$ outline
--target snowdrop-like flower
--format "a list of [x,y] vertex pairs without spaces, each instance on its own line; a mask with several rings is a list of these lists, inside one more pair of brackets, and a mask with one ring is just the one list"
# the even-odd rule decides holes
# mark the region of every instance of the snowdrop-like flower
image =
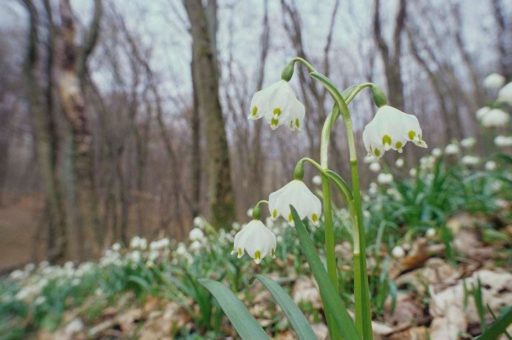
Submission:
[[379,172],[381,169],[381,167],[379,163],[377,162],[372,162],[369,167],[369,169],[373,172]]
[[492,109],[485,113],[480,120],[483,126],[486,127],[498,127],[502,126],[510,121],[510,115],[506,112],[500,109],[495,108],[497,109]]
[[455,155],[460,153],[460,149],[457,144],[448,144],[445,148],[445,153],[448,155]]
[[407,114],[395,108],[385,105],[380,107],[371,122],[366,125],[363,132],[363,142],[368,153],[373,155],[378,158],[382,156],[384,152],[393,149],[399,152],[403,152],[403,147],[410,141],[420,147],[428,147],[422,138],[422,131],[417,118],[413,115]]
[[390,184],[393,180],[393,175],[388,173],[382,173],[378,175],[377,179],[378,183],[383,184]]
[[147,240],[138,236],[134,236],[136,237],[133,237],[130,243],[130,247],[134,249],[145,249],[147,246]]
[[480,158],[475,156],[467,155],[461,159],[462,163],[469,166],[473,166],[479,164],[480,162]]
[[479,120],[481,120],[484,115],[491,110],[491,108],[486,106],[481,108],[476,111],[476,118]]
[[392,250],[392,256],[395,258],[399,259],[404,257],[405,255],[405,250],[400,246],[395,246]]
[[411,177],[415,177],[417,174],[417,169],[415,168],[411,168],[409,172],[409,174]]
[[369,191],[368,189],[369,194],[374,195],[378,193],[378,187],[376,183],[375,182],[371,182],[369,185]]
[[315,175],[312,179],[313,184],[317,185],[321,185],[322,184],[322,180],[320,176],[319,175]]
[[491,160],[492,161],[487,161],[485,164],[485,168],[487,171],[491,171],[495,170],[497,166],[496,162],[495,162]]
[[462,147],[467,148],[472,148],[476,143],[476,139],[472,137],[467,137],[469,138],[462,139],[460,143]]
[[251,101],[249,118],[254,120],[264,118],[270,125],[273,130],[281,125],[286,124],[293,130],[300,130],[305,114],[305,107],[296,97],[288,81],[281,80],[255,93]]
[[432,156],[436,157],[440,157],[442,155],[442,151],[441,149],[436,147],[436,148],[433,149],[431,155],[432,153]]
[[404,166],[404,162],[403,158],[398,158],[395,162],[395,166],[399,168],[403,167]]
[[272,231],[265,226],[260,220],[253,219],[235,235],[234,242],[234,251],[237,255],[238,258],[243,257],[244,251],[259,264],[264,257],[268,255],[274,255],[276,247],[276,237]]
[[504,136],[500,135],[496,137],[495,136],[494,142],[496,146],[501,147],[508,147],[512,146],[512,136]]
[[295,179],[290,182],[278,190],[270,194],[269,199],[269,208],[272,218],[275,219],[279,216],[281,216],[288,220],[288,222],[293,223],[293,220],[290,208],[290,204],[295,208],[298,214],[301,219],[308,217],[311,222],[315,225],[319,225],[319,220],[321,213],[321,202],[319,198],[313,194],[307,186],[300,180]]
[[432,239],[435,238],[436,234],[436,230],[433,228],[429,228],[426,232],[426,236],[428,239]]
[[504,84],[505,82],[505,78],[501,75],[497,73],[491,73],[484,79],[483,84],[485,88],[493,90],[501,88]]
[[202,217],[198,216],[196,216],[193,220],[193,224],[194,226],[202,229],[204,226],[204,221]]
[[193,228],[189,233],[189,239],[192,241],[200,241],[205,238],[204,234],[201,229],[197,228]]
[[497,100],[500,102],[509,103],[507,104],[512,105],[512,82],[511,82],[506,85],[499,91]]

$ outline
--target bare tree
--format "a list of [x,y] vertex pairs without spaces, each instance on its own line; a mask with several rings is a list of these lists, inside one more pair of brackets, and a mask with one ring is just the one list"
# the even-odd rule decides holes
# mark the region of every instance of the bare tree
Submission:
[[208,10],[203,6],[201,0],[183,1],[190,23],[190,29],[192,37],[193,73],[194,88],[197,93],[197,98],[200,114],[205,118],[208,156],[208,194],[211,217],[213,224],[219,226],[232,222],[235,216],[234,198],[231,180],[231,174],[229,152],[223,116],[219,98],[219,73],[215,47],[216,43],[212,40],[216,33],[211,31],[214,26],[207,18],[208,14],[216,16],[216,10],[212,10],[210,6],[216,7],[216,0],[209,0]]
[[374,5],[373,30],[375,40],[382,58],[387,87],[389,102],[392,105],[404,110],[404,105],[403,82],[401,72],[402,39],[401,35],[404,28],[407,13],[406,0],[400,0],[397,14],[396,14],[391,46],[384,40],[381,20],[380,0],[375,0]]

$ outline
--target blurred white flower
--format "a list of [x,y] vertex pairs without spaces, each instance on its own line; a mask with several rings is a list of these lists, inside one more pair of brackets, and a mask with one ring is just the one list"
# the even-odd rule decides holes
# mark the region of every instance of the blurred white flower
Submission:
[[244,251],[259,264],[264,257],[268,255],[274,255],[276,247],[276,236],[259,220],[252,220],[240,231],[235,235],[234,242],[234,250],[239,258],[244,255]]
[[198,240],[193,241],[190,245],[190,250],[195,251],[197,251],[201,249],[202,247],[202,243]]
[[393,175],[389,173],[380,173],[377,178],[377,182],[381,184],[390,184],[393,180]]
[[436,147],[436,148],[433,149],[431,153],[432,155],[432,156],[436,157],[440,157],[442,155],[442,151],[441,149]]
[[112,250],[113,250],[117,252],[119,252],[121,248],[121,245],[120,244],[116,242],[116,244],[115,242],[112,246]]
[[390,106],[385,105],[380,107],[374,117],[365,127],[363,131],[363,142],[368,153],[379,159],[386,151],[392,149],[401,153],[404,147],[409,140],[420,147],[427,147],[426,143],[422,140],[422,131],[417,118],[414,115],[408,114]]
[[130,248],[137,249],[146,249],[147,247],[147,240],[138,236],[134,236],[130,242]]
[[409,172],[409,174],[411,177],[415,177],[417,174],[417,169],[415,168],[411,168]]
[[445,148],[445,153],[448,155],[455,155],[460,153],[460,149],[457,144],[448,144]]
[[467,156],[462,157],[461,161],[464,165],[473,166],[478,165],[480,162],[480,158],[476,156],[469,155],[465,155]]
[[399,191],[395,188],[388,188],[386,191],[386,193],[394,199],[394,200],[399,201],[403,198],[402,197]]
[[182,242],[180,242],[177,247],[176,252],[177,255],[183,256],[189,253],[184,243]]
[[432,239],[436,236],[436,230],[433,228],[429,228],[426,232],[426,236],[427,238]]
[[404,162],[403,158],[398,158],[395,163],[395,166],[399,168],[403,167],[404,166]]
[[189,239],[192,241],[200,241],[204,239],[205,238],[204,234],[202,230],[196,227],[197,228],[193,228],[189,233]]
[[404,257],[405,256],[405,252],[404,249],[400,246],[395,246],[392,250],[392,256],[395,258],[399,259]]
[[378,186],[375,182],[371,182],[369,185],[369,191],[368,189],[369,194],[373,195],[377,193],[378,191]]
[[372,155],[371,154],[367,154],[366,156],[365,154],[364,160],[363,158],[364,163],[371,163],[377,161],[378,161],[378,159]]
[[479,120],[481,120],[484,115],[491,110],[491,108],[486,106],[477,110],[476,114],[476,118]]
[[313,194],[309,188],[300,180],[293,180],[280,189],[270,194],[269,199],[269,208],[272,218],[276,219],[279,215],[288,220],[289,223],[293,223],[293,220],[290,208],[290,204],[295,208],[300,218],[303,219],[307,217],[314,225],[318,225],[321,213],[321,202],[319,198]]
[[251,209],[250,207],[246,212],[246,213],[248,217],[252,217],[253,211],[252,207]]
[[497,73],[491,73],[484,79],[483,83],[484,87],[488,89],[495,90],[500,88],[504,85],[505,81],[505,77]]
[[377,162],[372,162],[369,167],[369,169],[373,172],[379,172],[381,169],[381,167],[379,163]]
[[255,93],[250,104],[251,110],[249,118],[254,120],[259,119],[264,117],[273,130],[284,124],[288,125],[291,130],[300,130],[305,114],[305,107],[296,97],[289,83],[285,80],[281,80]]
[[504,136],[500,135],[496,137],[495,136],[494,142],[496,146],[503,147],[508,147],[512,146],[512,136]]
[[435,162],[435,157],[431,156],[425,156],[421,158],[420,159],[420,165],[422,169],[428,169],[432,168]]
[[467,148],[472,148],[476,143],[476,139],[472,137],[467,137],[469,138],[462,139],[460,143],[462,147]]
[[321,185],[322,183],[322,181],[321,176],[317,175],[315,175],[312,179],[313,184],[317,185]]
[[202,229],[204,226],[204,219],[202,217],[198,216],[196,216],[193,220],[193,224],[194,226]]
[[512,105],[512,82],[511,82],[506,85],[499,91],[497,101],[507,103],[510,105]]
[[494,171],[496,169],[497,165],[495,161],[490,160],[485,163],[485,169],[488,171]]
[[504,125],[510,121],[510,115],[506,112],[500,109],[495,108],[490,110],[484,114],[480,120],[483,126],[486,127],[500,127]]

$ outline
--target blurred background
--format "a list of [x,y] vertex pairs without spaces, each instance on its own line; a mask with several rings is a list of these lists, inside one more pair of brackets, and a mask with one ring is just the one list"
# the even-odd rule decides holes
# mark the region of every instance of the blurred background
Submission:
[[[503,0],[419,0],[415,1],[343,0],[322,1],[290,0],[154,0],[150,1],[52,0],[3,0],[0,15],[0,271],[5,272],[33,261],[45,259],[55,262],[93,258],[117,240],[125,244],[136,234],[152,239],[164,235],[180,241],[187,235],[194,217],[203,216],[219,228],[246,220],[247,208],[289,180],[296,161],[306,155],[318,159],[321,124],[333,104],[326,91],[311,80],[303,68],[297,68],[291,83],[307,111],[303,132],[290,132],[284,126],[273,132],[264,122],[247,120],[252,93],[280,79],[281,70],[290,58],[298,55],[312,62],[319,71],[329,76],[341,89],[367,80],[379,84],[387,93],[391,104],[418,117],[430,148],[469,136],[484,139],[474,113],[497,95],[482,85],[485,76],[496,71],[510,81],[512,77],[512,2]],[[351,105],[358,137],[376,110],[368,94]],[[333,139],[332,156],[333,168],[347,175],[347,153],[342,127]],[[404,158],[407,164],[415,164],[425,151],[406,147]],[[363,166],[365,187],[372,177]],[[359,137],[360,156],[366,154]]]

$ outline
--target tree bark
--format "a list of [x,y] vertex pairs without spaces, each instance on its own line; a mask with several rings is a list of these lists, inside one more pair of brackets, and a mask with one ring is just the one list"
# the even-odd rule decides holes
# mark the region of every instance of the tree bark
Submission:
[[[29,29],[28,46],[24,70],[30,108],[34,126],[37,155],[40,166],[41,178],[44,184],[46,205],[48,213],[48,259],[52,262],[62,262],[66,256],[68,239],[67,234],[66,215],[57,174],[56,157],[57,147],[55,126],[49,109],[45,114],[43,99],[44,94],[36,75],[37,64],[39,63],[38,42],[39,38],[38,29],[38,18],[37,9],[30,0],[24,0],[23,3],[29,15]],[[47,102],[47,108],[51,109],[50,102]],[[50,81],[48,86],[51,87],[52,82]],[[51,88],[48,90],[51,96]]]
[[206,11],[201,0],[184,0],[183,2],[190,22],[190,29],[192,37],[193,69],[193,75],[196,87],[198,104],[200,115],[204,118],[206,125],[207,148],[208,158],[207,164],[208,176],[208,193],[210,213],[213,224],[217,226],[229,225],[234,220],[235,214],[235,205],[231,177],[230,160],[227,139],[222,111],[219,98],[219,73],[215,49],[215,41],[211,41],[215,32],[211,32]]

